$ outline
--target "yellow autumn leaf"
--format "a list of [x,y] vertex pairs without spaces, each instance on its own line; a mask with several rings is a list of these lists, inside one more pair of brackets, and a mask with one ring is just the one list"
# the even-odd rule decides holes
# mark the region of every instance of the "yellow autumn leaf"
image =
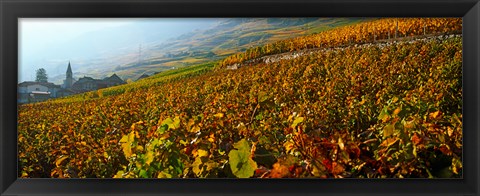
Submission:
[[396,143],[399,139],[397,138],[389,138],[385,140],[378,146],[387,147],[388,147]]
[[134,141],[135,135],[134,130],[127,135],[122,137],[120,141],[125,157],[129,158],[132,154],[132,151],[131,146]]
[[145,156],[145,162],[148,166],[149,165],[153,162],[154,158],[154,153],[152,151],[148,151]]
[[194,126],[190,129],[190,132],[195,133],[199,132],[200,131],[200,127],[196,125]]
[[137,146],[136,148],[137,152],[140,152],[144,150],[145,149],[141,146]]
[[195,123],[194,119],[189,119],[188,123],[187,124],[187,128],[189,129],[193,128],[192,127]]
[[386,125],[383,130],[383,137],[385,138],[390,136],[393,135],[395,129],[394,125],[390,124],[388,125]]
[[399,108],[396,108],[393,112],[394,115],[398,115],[401,111],[401,107],[397,107]]
[[218,113],[213,116],[220,118],[224,117],[224,114],[222,113]]
[[284,143],[283,146],[284,146],[287,153],[288,153],[294,149],[294,143],[290,141],[288,141]]
[[400,99],[398,97],[394,97],[392,101],[392,103],[394,103],[398,101]]
[[62,163],[64,160],[68,158],[68,156],[62,156],[56,160],[55,163],[58,168]]
[[203,157],[208,156],[208,151],[202,149],[198,149],[196,152],[196,156],[199,157]]
[[162,171],[163,172],[160,172],[157,176],[157,178],[172,178],[172,175]]
[[202,168],[202,165],[203,163],[200,157],[196,157],[195,160],[192,165],[192,170],[197,176],[201,176],[202,170],[203,172]]
[[209,136],[208,141],[212,143],[215,141],[215,137],[214,133],[211,133]]
[[294,128],[300,123],[304,121],[304,118],[303,117],[299,117],[295,119],[291,126],[293,128]]
[[135,136],[136,138],[140,138],[139,132],[137,131],[133,131],[135,132]]
[[289,175],[290,173],[290,172],[287,166],[279,164],[278,162],[274,164],[272,169],[271,172],[270,177],[275,178],[282,178]]
[[366,101],[366,99],[362,98],[362,100],[359,104],[359,105],[363,105]]
[[339,138],[337,143],[338,143],[339,148],[342,150],[344,150],[345,147],[343,142],[342,138]]
[[430,118],[432,119],[436,119],[438,117],[440,117],[438,116],[442,113],[439,111],[435,111],[437,112],[433,112],[429,114]]
[[123,178],[123,176],[124,172],[122,171],[118,171],[117,174],[112,178]]
[[451,137],[454,131],[451,127],[447,127],[447,133],[449,137]]

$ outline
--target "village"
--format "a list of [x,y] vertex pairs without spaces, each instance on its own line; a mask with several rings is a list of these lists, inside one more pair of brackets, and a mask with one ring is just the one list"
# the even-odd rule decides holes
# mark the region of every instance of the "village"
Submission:
[[123,84],[127,83],[117,75],[113,74],[109,77],[102,79],[94,79],[94,78],[85,76],[76,80],[74,79],[72,69],[69,61],[66,73],[66,77],[62,84],[58,85],[50,82],[40,81],[26,81],[18,84],[18,91],[17,102],[20,104],[39,102],[54,98],[58,98],[80,93],[106,88]]

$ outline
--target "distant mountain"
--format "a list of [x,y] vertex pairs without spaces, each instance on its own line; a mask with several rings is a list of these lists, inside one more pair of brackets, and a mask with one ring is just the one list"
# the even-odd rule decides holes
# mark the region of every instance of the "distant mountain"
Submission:
[[[45,50],[39,51],[29,51],[23,55],[27,57],[23,63],[29,66],[33,65],[46,68],[51,80],[60,83],[65,76],[66,67],[70,59],[74,67],[74,71],[87,75],[101,71],[110,70],[110,68],[128,62],[129,55],[138,52],[141,44],[144,49],[151,44],[158,44],[170,38],[198,29],[207,28],[212,25],[216,24],[216,20],[208,19],[193,19],[188,21],[176,19],[166,19],[162,20],[150,19],[141,19],[125,25],[106,28],[82,34],[67,41],[52,43]],[[34,70],[23,70],[28,77],[35,74]]]
[[[69,49],[67,55],[88,54],[97,58],[100,55],[108,55],[117,54],[123,52],[132,52],[128,49],[138,49],[140,44],[148,45],[151,44],[160,43],[170,38],[172,38],[184,33],[189,32],[195,29],[205,27],[214,24],[212,21],[208,20],[203,21],[199,20],[192,22],[183,22],[185,21],[172,22],[168,24],[159,23],[154,20],[150,20],[146,19],[129,25],[109,28],[99,31],[92,32],[81,36],[66,43],[63,43],[61,47],[67,47],[70,45],[80,45],[79,43],[83,43],[81,46],[73,49]],[[84,51],[90,51],[88,53]]]
[[261,45],[271,42],[319,32],[336,27],[367,20],[363,18],[231,18],[227,19],[222,19],[210,28],[188,32],[177,37],[168,39],[160,44],[155,45],[148,51],[144,52],[144,57],[142,62],[135,62],[117,67],[115,71],[120,71],[120,74],[129,78],[136,78],[140,76],[144,73],[152,73],[158,71],[166,70],[172,67],[179,67],[219,59],[236,52],[243,51],[250,47]]
[[[179,20],[168,25],[159,26],[152,20],[146,20],[139,23],[106,29],[82,35],[68,43],[62,44],[57,50],[56,56],[73,59],[72,66],[75,75],[81,77],[85,75],[100,78],[116,73],[125,80],[130,79],[134,80],[144,74],[151,74],[155,72],[202,63],[218,59],[254,46],[263,45],[267,43],[318,32],[341,26],[367,20],[362,18],[222,18],[216,19],[198,19],[187,22]],[[55,70],[61,69],[60,73],[54,73],[51,81],[62,81],[65,71],[58,67],[66,67],[67,60],[61,64],[56,64]],[[77,45],[83,43],[80,47],[68,48],[72,45]],[[166,28],[170,31],[162,31]],[[85,51],[89,51],[88,56]]]
[[234,18],[232,19],[226,19],[220,22],[215,26],[211,28],[188,33],[173,39],[169,39],[155,48],[154,50],[171,53],[186,51],[201,51],[208,50],[221,55],[231,54],[233,52],[240,51],[252,46],[264,44],[269,42],[303,35],[317,32],[334,27],[352,23],[363,19],[349,18]]

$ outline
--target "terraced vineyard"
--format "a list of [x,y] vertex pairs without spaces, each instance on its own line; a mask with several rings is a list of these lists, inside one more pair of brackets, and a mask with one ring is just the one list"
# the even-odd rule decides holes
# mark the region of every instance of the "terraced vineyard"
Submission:
[[245,63],[249,61],[263,56],[287,52],[297,51],[312,48],[330,48],[355,44],[375,42],[381,40],[407,38],[413,36],[452,33],[461,33],[462,27],[462,20],[457,18],[387,18],[337,28],[329,31],[325,31],[320,33],[307,36],[284,40],[258,47],[248,49],[244,52],[229,56],[219,63],[220,67],[225,67]]
[[[146,80],[65,99],[18,106],[19,177],[28,178],[42,177],[119,178],[220,178],[229,177],[249,178],[303,178],[307,177],[330,178],[422,178],[462,177],[462,36],[454,34],[461,26],[456,19],[448,19],[446,24],[454,23],[460,26],[451,25],[442,33],[449,34],[402,41],[373,43],[357,40],[350,45],[311,52],[291,58],[241,67],[235,70],[226,70],[225,60],[215,69],[209,64],[166,72]],[[413,25],[421,19],[411,19]]]

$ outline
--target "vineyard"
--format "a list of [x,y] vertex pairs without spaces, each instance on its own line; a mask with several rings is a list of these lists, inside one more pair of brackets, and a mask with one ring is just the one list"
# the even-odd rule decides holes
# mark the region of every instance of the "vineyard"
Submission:
[[458,18],[392,18],[388,19],[383,19],[342,27],[312,35],[284,40],[258,47],[247,49],[245,52],[236,54],[225,58],[219,65],[223,68],[237,64],[241,64],[253,59],[268,55],[302,50],[312,48],[329,48],[342,46],[346,45],[375,42],[380,40],[393,39],[422,35],[453,33],[461,33],[462,29],[462,20]]
[[[283,41],[250,50],[227,58],[214,69],[212,63],[175,70],[137,82],[63,99],[18,106],[18,135],[19,177],[30,178],[288,178],[462,178],[462,36],[454,34],[461,29],[461,19],[398,19],[399,35],[423,34],[425,30],[446,34],[402,41],[375,43],[376,40],[395,36],[395,29],[388,26],[394,19],[382,19],[340,28],[314,35]],[[276,54],[287,51],[280,43],[293,43],[293,50],[301,50],[313,47],[325,47],[331,49],[319,50],[292,58],[246,66],[234,70],[222,69],[227,66],[270,54]],[[360,30],[371,25],[379,37],[371,37],[368,30]],[[265,48],[265,53],[251,53]]]

